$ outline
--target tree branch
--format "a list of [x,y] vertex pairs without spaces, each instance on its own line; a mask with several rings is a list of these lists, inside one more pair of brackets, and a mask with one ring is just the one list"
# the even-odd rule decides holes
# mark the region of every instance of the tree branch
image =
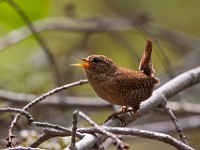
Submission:
[[34,121],[34,120],[30,113],[24,110],[15,108],[0,108],[0,112],[12,112],[19,113],[25,116],[28,120],[28,124],[29,124]]
[[[138,118],[141,117],[150,111],[154,109],[159,107],[165,103],[166,103],[166,99],[168,99],[178,93],[189,87],[199,83],[200,81],[200,67],[196,67],[198,68],[193,69],[182,74],[173,79],[155,91],[152,96],[141,104],[141,108],[142,109],[138,110],[137,116],[128,114],[122,114],[119,116],[123,119],[120,119],[114,118],[107,121],[104,125],[105,126],[115,127],[119,127],[123,126],[123,124],[127,125],[129,124]],[[99,141],[101,141],[103,142],[107,137],[103,135],[99,135],[98,138],[92,138],[86,135],[83,139],[76,143],[77,150],[78,149],[85,149],[89,150],[93,148],[95,144]],[[88,141],[89,140],[91,141],[86,145],[85,146],[84,141]],[[122,122],[122,120],[124,120],[127,122]]]
[[[116,134],[125,135],[137,136],[145,138],[157,140],[168,144],[173,146],[177,148],[177,149],[184,150],[195,150],[189,146],[188,145],[181,142],[171,136],[170,136],[166,134],[156,132],[145,130],[130,128],[111,127],[110,127],[102,127],[108,131]],[[97,129],[93,128],[87,128],[89,129],[83,128],[82,129],[78,129],[77,131],[83,133],[100,133]]]
[[45,128],[43,130],[44,133],[35,141],[29,145],[30,147],[35,148],[37,147],[44,142],[51,138],[58,137],[58,136],[61,137],[71,136],[71,132],[69,133],[68,133],[61,131],[53,129]]
[[167,114],[168,114],[172,121],[176,129],[176,130],[178,133],[182,142],[188,145],[189,145],[189,144],[185,135],[184,134],[182,129],[180,123],[179,123],[177,118],[172,111],[167,105],[164,105],[163,108]]
[[45,149],[36,148],[26,147],[18,146],[20,147],[8,148],[4,150],[43,150]]
[[129,148],[129,147],[126,143],[122,142],[122,140],[116,135],[106,130],[97,124],[86,115],[82,112],[77,110],[78,111],[74,111],[73,115],[73,119],[72,123],[73,123],[72,133],[71,148],[72,150],[76,150],[75,139],[76,132],[77,128],[77,116],[81,117],[83,119],[89,123],[90,125],[94,126],[97,131],[98,129],[98,132],[109,137],[113,139],[114,143],[117,148],[117,149],[124,150],[128,150]]
[[[22,108],[23,112],[25,109],[25,111],[27,110],[36,104],[45,99],[45,98],[50,96],[61,91],[69,88],[72,87],[79,85],[83,85],[83,84],[87,83],[87,80],[82,80],[69,84],[59,87],[56,88],[46,93],[35,99],[29,103],[24,107]],[[9,128],[8,139],[8,145],[11,146],[12,146],[12,138],[14,137],[13,134],[14,136],[13,132],[14,126],[15,126],[17,122],[20,117],[21,114],[17,114],[13,120]]]

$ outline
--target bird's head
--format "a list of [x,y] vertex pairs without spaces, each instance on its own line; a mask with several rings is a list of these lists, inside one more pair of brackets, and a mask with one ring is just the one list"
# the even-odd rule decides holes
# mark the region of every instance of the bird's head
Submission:
[[85,63],[77,64],[72,64],[72,66],[78,66],[84,68],[84,69],[86,72],[87,73],[98,74],[105,73],[114,72],[117,68],[116,64],[109,58],[105,56],[101,55],[91,55],[85,58],[77,57],[71,57],[77,59],[84,61],[83,62]]

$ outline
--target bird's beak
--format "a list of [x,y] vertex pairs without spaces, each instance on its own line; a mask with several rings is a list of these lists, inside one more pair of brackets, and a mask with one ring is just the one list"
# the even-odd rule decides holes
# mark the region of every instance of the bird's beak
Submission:
[[70,58],[77,59],[81,60],[85,62],[84,64],[71,64],[71,66],[77,66],[81,67],[85,69],[89,67],[90,65],[90,64],[87,58],[76,57],[72,57]]

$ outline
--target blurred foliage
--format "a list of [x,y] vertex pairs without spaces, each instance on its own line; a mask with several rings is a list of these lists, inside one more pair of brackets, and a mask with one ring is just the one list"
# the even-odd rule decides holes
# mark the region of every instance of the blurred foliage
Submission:
[[[38,0],[34,1],[18,0],[14,1],[23,9],[32,21],[40,19],[47,17],[50,13],[49,11],[51,4],[49,0],[45,0],[41,1]],[[24,23],[21,18],[16,12],[9,4],[5,2],[1,2],[0,9],[0,16],[1,20],[0,23],[1,35],[2,37],[2,32],[5,34],[9,31],[13,29],[15,29],[24,25]]]
[[[141,13],[145,13],[156,23],[165,26],[174,30],[182,30],[183,32],[198,35],[200,34],[198,29],[200,21],[196,19],[198,16],[198,7],[199,1],[195,0],[191,2],[185,0],[184,1],[172,1],[172,0],[161,2],[157,0],[149,1],[142,0],[128,1],[125,2],[121,0],[113,1],[114,0],[103,1],[97,0],[73,1],[69,0],[57,1],[37,1],[16,0],[17,4],[22,8],[31,21],[35,21],[49,17],[71,17],[69,14],[77,18],[98,18],[120,16],[133,16]],[[40,47],[33,37],[31,37],[19,43],[9,47],[1,51],[0,60],[1,67],[0,71],[1,75],[0,84],[1,88],[24,92],[39,93],[43,92],[53,87],[53,82],[47,62],[43,53]],[[138,68],[138,63],[134,58],[124,45],[120,43],[108,33],[91,33],[87,38],[84,33],[78,33],[53,31],[49,31],[42,34],[55,58],[63,78],[63,84],[65,83],[72,82],[72,80],[66,80],[64,76],[72,76],[67,73],[72,69],[75,70],[75,73],[82,74],[81,69],[73,68],[68,65],[73,61],[68,59],[74,55],[81,56],[85,56],[89,54],[103,54],[112,58],[120,65],[131,68]],[[1,19],[0,24],[0,29],[1,37],[16,29],[25,25],[25,24],[17,12],[5,2],[0,3],[0,15]],[[124,37],[138,54],[140,56],[145,45],[146,38],[137,30],[127,32],[123,32]],[[168,56],[173,62],[178,63],[177,55],[173,51],[162,45]],[[157,72],[163,72],[164,70],[160,63],[156,63],[160,61],[158,56],[155,52],[153,55],[153,59]],[[86,47],[82,49],[82,41],[86,40]],[[81,79],[78,75],[73,80]],[[40,56],[39,59],[36,57]]]

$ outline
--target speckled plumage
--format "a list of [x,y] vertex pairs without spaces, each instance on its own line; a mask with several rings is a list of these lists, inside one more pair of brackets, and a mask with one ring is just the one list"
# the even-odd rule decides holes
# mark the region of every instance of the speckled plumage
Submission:
[[[100,97],[113,104],[124,106],[129,106],[133,108],[133,111],[137,111],[139,108],[140,103],[150,97],[153,91],[154,87],[154,85],[158,83],[158,79],[155,78],[151,76],[146,75],[140,71],[136,71],[124,68],[118,66],[109,58],[105,56],[101,55],[92,55],[87,57],[87,60],[91,63],[90,67],[86,68],[85,71],[88,80],[90,84],[99,97]],[[94,59],[96,59],[96,63],[95,64]]]
[[87,78],[90,84],[99,97],[100,97],[113,104],[124,106],[126,106],[125,109],[132,106],[132,110],[135,112],[138,110],[141,102],[147,99],[152,95],[154,87],[160,81],[154,77],[155,70],[151,61],[152,43],[151,39],[147,41],[146,47],[139,66],[139,71],[132,70],[118,66],[109,58],[105,56],[101,55],[91,55],[86,58],[77,58],[85,62],[85,64],[74,64],[74,66],[80,66],[84,68]]

